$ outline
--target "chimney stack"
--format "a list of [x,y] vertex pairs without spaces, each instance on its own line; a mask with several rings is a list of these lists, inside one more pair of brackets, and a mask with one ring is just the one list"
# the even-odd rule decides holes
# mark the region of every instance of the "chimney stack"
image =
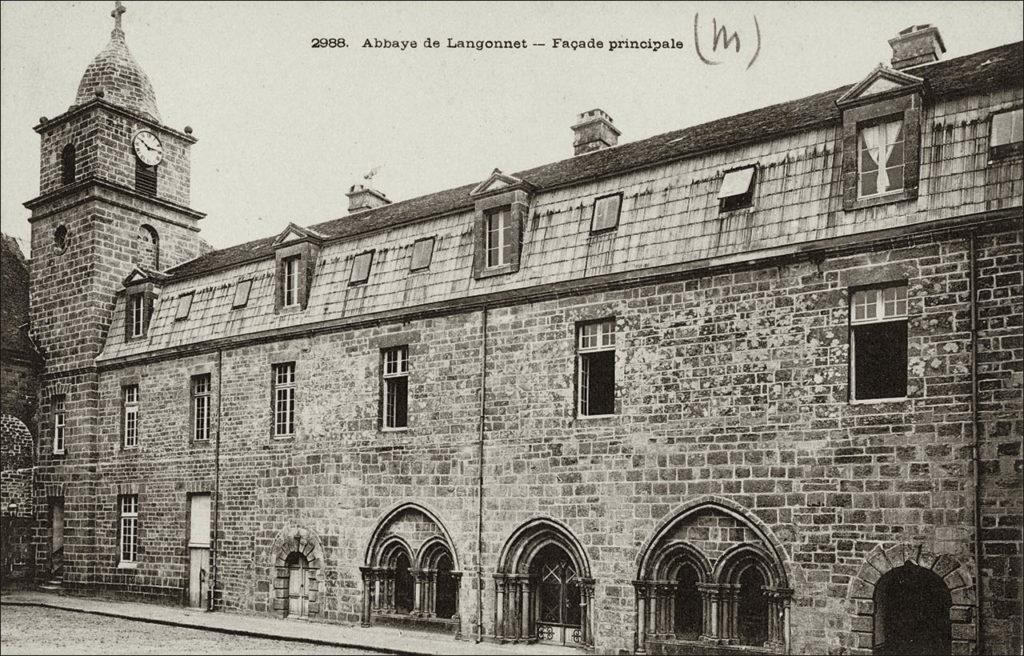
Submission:
[[357,184],[351,187],[349,192],[346,194],[349,199],[349,214],[378,208],[392,203],[384,194],[372,188]]
[[946,50],[941,36],[937,28],[929,24],[911,26],[899,32],[896,37],[888,41],[893,51],[891,62],[893,69],[900,70],[937,61]]
[[617,145],[618,139],[621,133],[613,124],[612,118],[601,109],[594,109],[579,114],[576,124],[571,127],[574,133],[574,155],[579,155],[610,147]]

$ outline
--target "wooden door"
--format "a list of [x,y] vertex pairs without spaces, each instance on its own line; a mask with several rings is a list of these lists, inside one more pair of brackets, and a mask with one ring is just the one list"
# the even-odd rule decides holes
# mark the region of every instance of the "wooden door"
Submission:
[[308,563],[302,555],[294,554],[289,560],[288,611],[288,617],[295,618],[306,618],[308,610]]
[[209,548],[199,547],[190,547],[189,606],[197,608],[205,607],[208,593],[209,559]]

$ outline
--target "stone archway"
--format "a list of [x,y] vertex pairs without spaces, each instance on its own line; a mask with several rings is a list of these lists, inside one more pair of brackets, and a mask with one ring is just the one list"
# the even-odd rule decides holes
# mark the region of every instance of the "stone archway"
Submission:
[[860,653],[870,653],[884,643],[883,636],[876,636],[876,629],[880,628],[880,618],[875,615],[884,611],[877,602],[890,573],[907,566],[924,570],[921,574],[934,575],[936,582],[941,581],[949,596],[943,595],[943,606],[948,605],[948,619],[951,637],[950,644],[952,653],[973,653],[976,644],[973,606],[976,601],[976,591],[970,569],[955,556],[948,554],[936,554],[922,544],[897,544],[889,546],[878,545],[870,552],[849,585],[849,598],[855,649]]
[[[495,581],[495,609],[494,628],[495,638],[500,641],[531,642],[541,639],[553,639],[557,642],[588,648],[593,648],[593,605],[594,583],[589,562],[583,547],[568,528],[551,519],[540,518],[527,522],[514,531],[500,553]],[[556,583],[561,600],[569,602],[573,614],[556,622],[544,622],[542,603],[547,593],[553,596]],[[566,594],[576,595],[571,600]],[[560,629],[560,636],[554,629]]]
[[271,551],[274,577],[271,592],[271,607],[276,615],[287,616],[289,609],[289,594],[290,584],[294,587],[294,564],[300,561],[304,563],[304,612],[306,617],[313,618],[319,615],[321,606],[320,587],[323,578],[324,556],[321,538],[311,529],[296,526],[281,531],[275,539]]

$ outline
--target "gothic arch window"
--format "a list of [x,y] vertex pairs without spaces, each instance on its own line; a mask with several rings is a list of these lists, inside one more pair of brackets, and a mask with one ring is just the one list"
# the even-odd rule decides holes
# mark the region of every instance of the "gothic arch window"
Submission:
[[777,556],[778,548],[764,527],[737,505],[725,500],[696,500],[662,522],[643,550],[634,586],[637,594],[636,630],[640,646],[650,653],[668,653],[701,651],[709,644],[743,645],[752,648],[751,653],[783,653],[786,648],[786,616],[791,595],[784,567]]
[[592,615],[594,581],[590,576],[589,562],[581,544],[566,527],[550,519],[537,519],[526,523],[515,531],[506,543],[499,557],[498,571],[495,575],[495,634],[498,639],[517,641],[539,641],[592,648]]
[[63,149],[61,155],[61,179],[62,185],[66,185],[74,183],[76,179],[76,150],[74,145],[69,143]]
[[372,536],[366,552],[366,565],[360,568],[363,576],[363,596],[362,625],[368,626],[378,621],[433,630],[448,630],[458,634],[461,623],[458,613],[461,574],[449,534],[435,514],[418,504],[406,503],[394,508],[381,519]]
[[951,595],[944,581],[933,571],[909,562],[890,570],[879,579],[874,588],[874,655],[905,654],[911,655],[924,654],[947,655],[951,653],[951,633],[950,610],[952,603]]
[[139,228],[137,236],[137,264],[142,267],[155,271],[159,270],[159,236],[156,230],[151,226],[147,224],[143,224]]

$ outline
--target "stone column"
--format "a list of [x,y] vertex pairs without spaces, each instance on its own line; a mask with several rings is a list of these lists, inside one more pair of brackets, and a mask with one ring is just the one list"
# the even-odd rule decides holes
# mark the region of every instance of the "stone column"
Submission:
[[697,587],[701,594],[703,607],[703,622],[702,639],[709,642],[716,643],[720,641],[723,635],[722,626],[722,585],[713,583],[699,583]]
[[395,570],[389,569],[385,569],[383,573],[385,581],[385,588],[384,611],[389,613],[393,613],[396,607],[395,600]]
[[766,586],[762,589],[768,601],[768,635],[765,647],[779,651],[783,650],[787,642],[786,630],[789,601],[792,595],[792,589]]
[[594,587],[594,580],[589,578],[580,579],[581,597],[581,643],[584,648],[589,650],[593,650],[593,628],[595,624],[595,612],[593,607]]
[[637,654],[645,654],[646,630],[646,623],[647,585],[645,582],[637,580],[632,582],[635,589],[635,620],[634,643],[634,652]]
[[504,639],[505,634],[503,625],[504,621],[505,591],[505,575],[501,574],[494,574],[495,586],[495,608],[494,631],[495,638],[499,640]]
[[521,609],[521,627],[520,636],[524,641],[532,639],[530,631],[531,625],[531,612],[532,608],[531,599],[531,584],[528,576],[523,576],[519,582],[520,587]]
[[720,631],[720,637],[724,640],[730,643],[735,643],[739,637],[738,620],[738,598],[741,587],[737,584],[723,584],[721,596],[722,602],[722,623]]
[[410,569],[409,572],[413,579],[414,586],[413,603],[413,607],[410,612],[410,616],[417,617],[422,616],[423,602],[423,597],[424,579],[422,570]]
[[454,597],[454,611],[451,619],[455,622],[456,630],[454,638],[457,640],[462,640],[460,604],[461,590],[461,584],[462,572],[449,572],[453,579]]
[[363,585],[363,591],[361,615],[361,626],[365,627],[370,626],[370,622],[372,601],[372,588],[374,584],[374,577],[372,568],[368,567],[360,567]]

